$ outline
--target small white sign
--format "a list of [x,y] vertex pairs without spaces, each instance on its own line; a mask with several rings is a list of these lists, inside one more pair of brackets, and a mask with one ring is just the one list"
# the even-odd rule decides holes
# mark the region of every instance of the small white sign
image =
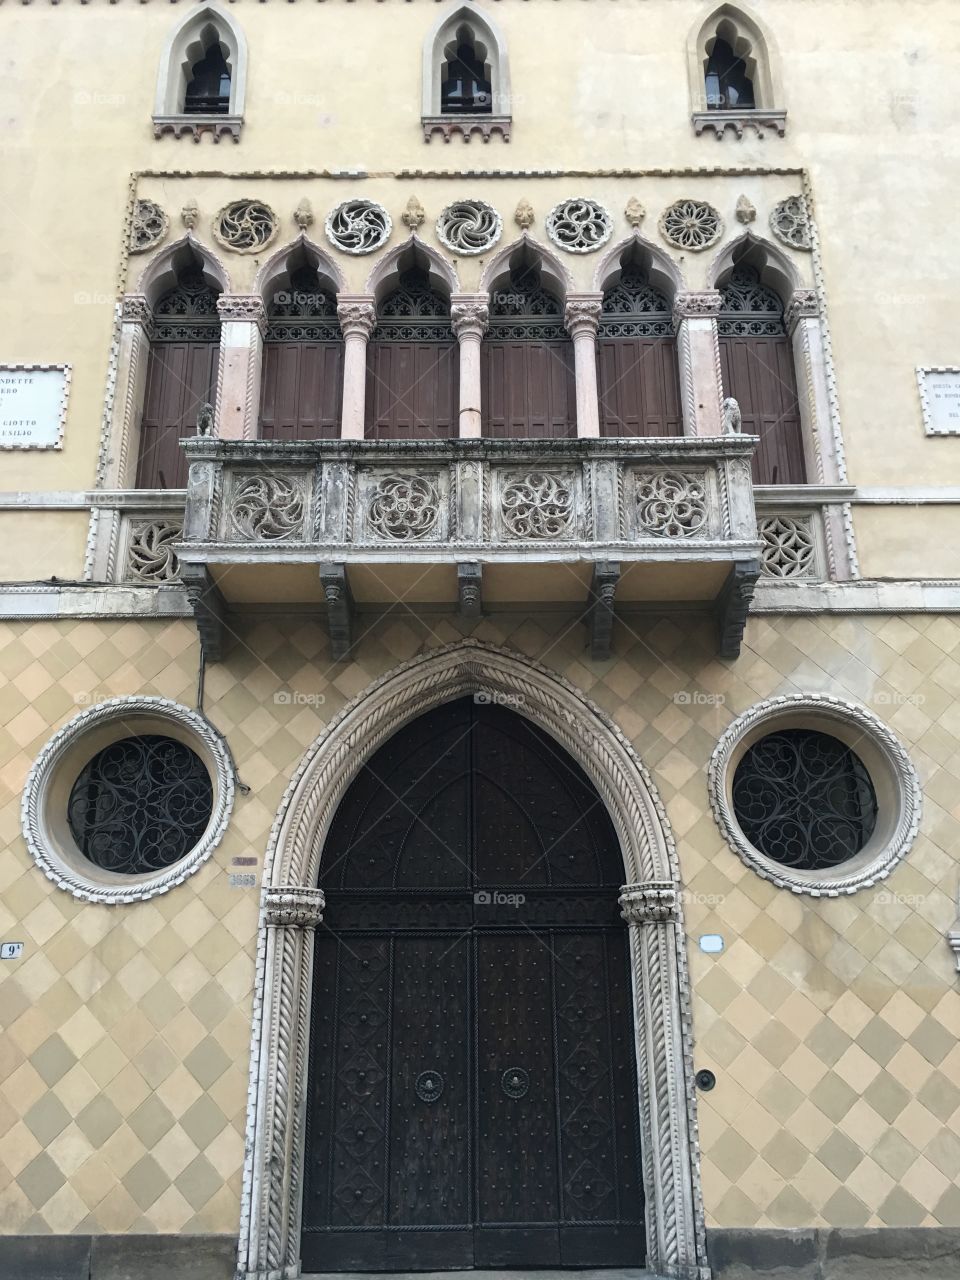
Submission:
[[0,945],[0,959],[14,959],[19,957],[23,951],[23,942],[5,942]]
[[724,950],[724,941],[722,936],[718,934],[706,934],[699,937],[699,944],[701,951],[707,954],[718,954]]
[[0,449],[60,449],[62,442],[70,379],[70,365],[32,365],[0,364]]
[[929,436],[940,435],[960,435],[960,367],[955,366],[917,368],[917,374],[925,433]]

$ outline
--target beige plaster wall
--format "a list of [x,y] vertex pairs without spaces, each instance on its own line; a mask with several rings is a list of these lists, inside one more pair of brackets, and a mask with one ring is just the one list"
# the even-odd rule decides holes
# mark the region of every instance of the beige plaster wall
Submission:
[[[689,616],[617,623],[614,658],[600,665],[586,660],[582,624],[566,617],[496,615],[477,624],[471,634],[518,649],[563,673],[613,717],[651,769],[678,841],[690,945],[697,1066],[715,1070],[718,1086],[700,1099],[704,1191],[709,1222],[722,1225],[960,1224],[960,1008],[945,930],[953,925],[960,862],[956,797],[960,767],[960,622],[940,617],[753,619],[738,663],[716,661],[712,628]],[[346,701],[399,661],[462,634],[454,619],[366,618],[355,662],[335,666],[316,623],[243,626],[228,660],[207,669],[206,711],[227,737],[250,795],[239,796],[225,841],[196,876],[167,895],[138,906],[98,907],[79,903],[47,881],[31,862],[19,832],[19,794],[31,762],[54,729],[83,708],[114,694],[159,694],[192,706],[199,650],[190,623],[70,622],[7,625],[0,633],[0,840],[0,937],[26,943],[22,959],[0,965],[0,1222],[4,1231],[233,1231],[237,1230],[258,893],[228,886],[232,857],[263,857],[272,817],[302,752]],[[861,701],[897,731],[921,774],[925,792],[922,831],[907,861],[883,885],[837,902],[800,898],[760,880],[727,848],[708,810],[704,771],[715,741],[731,718],[764,696],[798,690],[827,692]],[[727,945],[718,957],[701,954],[696,940],[706,932],[721,932]]]

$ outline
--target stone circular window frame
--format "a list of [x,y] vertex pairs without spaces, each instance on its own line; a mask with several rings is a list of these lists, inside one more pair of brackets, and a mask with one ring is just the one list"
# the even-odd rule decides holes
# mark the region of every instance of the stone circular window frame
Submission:
[[[47,877],[76,898],[104,905],[143,901],[169,891],[195,873],[210,856],[224,834],[234,804],[234,770],[225,742],[199,714],[164,697],[116,697],[87,709],[72,718],[45,744],[31,769],[23,791],[21,815],[23,835],[31,855]],[[88,860],[80,850],[69,827],[67,812],[70,793],[82,769],[97,753],[115,741],[150,733],[160,734],[183,743],[199,757],[209,772],[213,791],[212,815],[199,842],[182,859],[163,870],[131,875],[104,870]]]
[[[889,728],[866,708],[840,698],[803,694],[781,696],[759,702],[735,719],[719,739],[708,766],[708,794],[715,820],[735,853],[757,874],[784,889],[814,896],[838,896],[864,889],[887,877],[911,847],[918,830],[922,805],[920,781],[905,749]],[[787,728],[815,730],[837,738],[858,755],[869,775],[878,800],[877,825],[860,853],[833,868],[809,871],[787,868],[759,850],[745,837],[733,809],[732,790],[736,769],[748,749],[762,737]]]

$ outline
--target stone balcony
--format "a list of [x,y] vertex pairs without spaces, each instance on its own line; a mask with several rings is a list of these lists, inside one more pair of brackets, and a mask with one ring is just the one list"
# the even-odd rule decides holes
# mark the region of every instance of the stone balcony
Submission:
[[750,463],[757,439],[747,435],[627,439],[263,442],[197,437],[183,442],[191,465],[182,541],[176,550],[207,654],[215,660],[223,649],[224,619],[229,611],[290,609],[326,615],[336,657],[346,657],[353,640],[355,612],[397,606],[478,616],[486,609],[582,610],[594,658],[608,656],[615,612],[708,608],[717,612],[720,655],[736,657],[760,562]]

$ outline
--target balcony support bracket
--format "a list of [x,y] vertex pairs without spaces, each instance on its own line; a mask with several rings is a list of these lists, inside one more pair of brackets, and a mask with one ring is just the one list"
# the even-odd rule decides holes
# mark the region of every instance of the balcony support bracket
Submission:
[[615,561],[598,561],[594,566],[588,611],[591,659],[602,661],[608,660],[611,655],[612,635],[614,616],[614,599],[621,572],[620,562]]
[[327,606],[327,615],[332,655],[338,661],[345,659],[349,654],[352,646],[353,616],[353,600],[344,563],[321,563],[320,568],[320,578]]
[[719,628],[719,653],[722,658],[733,659],[739,657],[746,622],[756,583],[761,571],[760,559],[735,561],[717,601],[717,612]]
[[188,599],[193,611],[204,657],[208,662],[218,662],[224,657],[225,625],[226,604],[208,568],[204,565],[185,562],[181,566],[181,577],[186,589]]
[[459,607],[460,616],[469,619],[480,618],[482,611],[482,565],[477,562],[464,562],[457,565]]

